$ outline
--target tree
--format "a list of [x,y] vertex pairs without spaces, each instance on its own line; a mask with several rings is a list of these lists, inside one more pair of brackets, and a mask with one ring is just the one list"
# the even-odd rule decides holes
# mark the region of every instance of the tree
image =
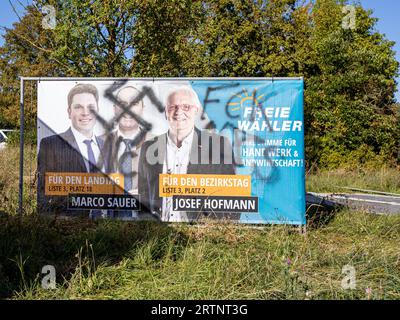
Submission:
[[306,52],[297,49],[301,47],[302,41],[307,38],[307,30],[309,26],[307,7],[304,1],[290,0],[272,0],[268,1],[262,0],[249,1],[239,0],[211,0],[202,2],[202,8],[204,12],[196,29],[192,31],[184,51],[186,63],[184,65],[185,73],[192,76],[228,76],[232,77],[243,76],[293,76],[302,74]]
[[[0,50],[0,104],[2,124],[17,126],[19,75],[50,76],[178,77],[185,76],[198,77],[303,76],[305,80],[305,108],[306,156],[309,164],[332,167],[351,161],[366,162],[371,160],[400,161],[398,107],[394,104],[395,78],[398,73],[398,64],[393,53],[393,44],[374,29],[376,22],[371,13],[356,3],[356,28],[343,28],[342,24],[345,14],[342,10],[347,0],[174,0],[105,0],[101,1],[83,0],[37,0],[22,19],[6,32],[4,45]],[[57,15],[57,24],[54,30],[41,28],[41,8],[48,4],[53,5]]]
[[[129,57],[134,49],[133,36],[133,28],[135,20],[136,1],[124,1],[110,0],[102,1],[80,0],[70,0],[60,1],[50,1],[54,6],[58,17],[58,22],[53,32],[55,41],[51,57],[57,61],[65,68],[68,75],[81,76],[127,76],[130,69]],[[49,1],[39,1],[41,7]]]
[[381,160],[395,159],[399,150],[399,131],[396,127],[396,119],[394,103],[395,82],[398,66],[392,48],[394,43],[387,40],[373,29],[377,19],[371,18],[371,11],[366,11],[360,6],[356,6],[356,24],[354,29],[346,29],[342,27],[343,13],[343,0],[339,3],[334,0],[318,0],[315,5],[312,13],[314,25],[312,37],[312,49],[315,53],[315,62],[318,68],[316,72],[307,76],[306,105],[306,150],[310,161],[316,162],[324,166],[336,166],[347,161],[366,162],[380,154],[385,156]]
[[[62,69],[54,60],[50,59],[50,55],[53,42],[52,34],[42,28],[41,21],[42,17],[39,11],[33,7],[28,7],[26,15],[10,29],[6,29],[4,37],[4,44],[0,49],[0,125],[4,127],[13,127],[18,126],[19,116],[19,93],[20,89],[19,76],[54,76],[62,74]],[[35,118],[36,108],[35,98],[31,103],[35,108],[27,109],[27,119],[31,121],[28,124],[32,125]]]

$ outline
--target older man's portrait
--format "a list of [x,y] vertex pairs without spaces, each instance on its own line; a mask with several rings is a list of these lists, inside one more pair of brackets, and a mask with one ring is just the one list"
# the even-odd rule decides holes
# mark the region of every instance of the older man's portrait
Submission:
[[[174,87],[166,96],[165,103],[165,115],[168,122],[168,132],[143,143],[139,163],[139,192],[141,196],[143,208],[159,216],[162,221],[191,221],[196,220],[202,216],[211,216],[207,211],[201,214],[197,213],[176,212],[172,210],[172,197],[159,198],[159,174],[225,174],[230,175],[235,174],[231,144],[226,137],[205,130],[201,130],[195,126],[196,118],[201,115],[202,107],[196,92],[189,86]],[[220,218],[218,215],[210,218]]]

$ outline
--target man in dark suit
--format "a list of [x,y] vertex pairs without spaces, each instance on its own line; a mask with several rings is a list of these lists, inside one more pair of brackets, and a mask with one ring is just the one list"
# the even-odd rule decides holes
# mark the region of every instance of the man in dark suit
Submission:
[[168,132],[144,143],[142,147],[139,163],[139,192],[143,208],[163,221],[195,221],[202,217],[239,219],[239,214],[219,214],[204,212],[200,213],[184,212],[173,212],[172,207],[172,197],[159,198],[159,174],[163,173],[180,174],[224,174],[231,175],[235,174],[232,149],[228,139],[220,135],[206,131],[201,131],[195,127],[195,120],[202,110],[197,94],[190,86],[177,88],[169,93],[166,100],[166,116],[169,126]]
[[[139,90],[132,86],[126,86],[119,90],[116,96],[119,104],[113,106],[114,112],[114,119],[117,119],[117,128],[101,138],[104,140],[105,169],[107,173],[120,173],[124,175],[124,189],[126,194],[138,194],[138,164],[141,147],[144,141],[152,137],[149,133],[144,131],[133,116],[133,114],[142,118],[144,105],[143,100],[133,103],[140,93]],[[112,212],[113,217],[124,220],[133,220],[138,218],[138,212],[130,210],[118,211],[116,210]],[[121,106],[128,107],[130,112],[125,111]]]
[[69,118],[71,121],[71,127],[65,132],[47,137],[41,140],[39,149],[38,160],[38,206],[40,212],[66,212],[70,214],[79,213],[76,211],[67,211],[67,196],[45,196],[45,172],[66,172],[83,173],[90,172],[101,172],[101,169],[97,165],[103,145],[103,141],[94,135],[93,130],[96,123],[96,114],[98,111],[98,92],[95,86],[88,84],[78,84],[70,90],[68,97],[68,106],[67,110]]

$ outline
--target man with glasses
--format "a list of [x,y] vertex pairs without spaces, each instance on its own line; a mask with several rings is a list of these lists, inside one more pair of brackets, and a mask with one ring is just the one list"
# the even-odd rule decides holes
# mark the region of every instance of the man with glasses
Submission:
[[[176,212],[172,210],[172,197],[159,197],[159,174],[235,174],[232,149],[228,139],[220,135],[206,131],[202,131],[195,127],[195,119],[203,112],[197,93],[189,86],[174,88],[167,96],[165,112],[169,127],[168,132],[144,143],[142,149],[139,164],[139,193],[141,197],[142,208],[158,216],[163,221],[192,221],[204,216],[211,216],[206,212],[202,213]],[[222,218],[221,214],[218,218]]]

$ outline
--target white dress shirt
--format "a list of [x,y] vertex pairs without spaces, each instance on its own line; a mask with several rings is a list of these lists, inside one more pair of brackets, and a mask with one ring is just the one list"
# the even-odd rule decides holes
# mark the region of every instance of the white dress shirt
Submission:
[[[193,140],[194,130],[192,130],[190,134],[183,140],[180,148],[178,148],[167,132],[167,143],[166,154],[163,166],[163,173],[176,174],[186,174],[189,162],[190,156],[190,152]],[[164,197],[162,201],[162,215],[161,220],[164,221],[174,222],[183,221],[187,221],[187,217],[185,212],[178,211],[172,211],[172,197]]]
[[[94,134],[93,133],[91,138],[88,138],[78,131],[72,126],[71,125],[71,129],[74,136],[76,142],[77,142],[80,154],[83,156],[87,172],[90,172],[88,149],[87,145],[83,142],[86,140],[91,140],[91,145],[95,159],[96,163],[96,167],[99,160],[100,154],[100,148],[98,144],[97,140]],[[101,211],[103,217],[107,217],[107,210],[98,210]],[[90,210],[89,217],[93,214],[94,210]],[[104,165],[103,168],[99,168],[98,167],[99,171],[104,171]]]
[[80,154],[82,155],[84,159],[87,172],[90,172],[89,168],[89,163],[88,158],[89,160],[87,145],[83,142],[86,140],[91,140],[92,142],[91,144],[94,155],[97,164],[100,156],[100,149],[96,138],[93,133],[91,138],[88,138],[78,131],[72,126],[71,125],[71,129],[78,146]]

